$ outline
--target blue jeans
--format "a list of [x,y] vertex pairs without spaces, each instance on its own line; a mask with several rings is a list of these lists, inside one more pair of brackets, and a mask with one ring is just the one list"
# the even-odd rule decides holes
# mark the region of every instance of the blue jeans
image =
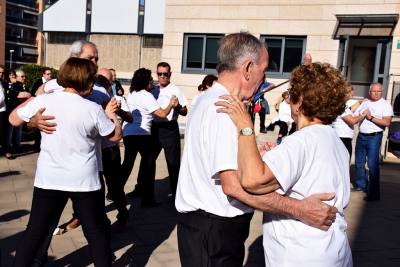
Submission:
[[366,136],[359,134],[358,135],[356,143],[355,154],[356,180],[357,187],[363,190],[367,190],[367,181],[365,165],[367,159],[368,166],[369,170],[369,178],[368,191],[370,195],[380,196],[380,188],[379,181],[380,177],[379,162],[379,157],[380,149],[382,138],[382,132],[373,136]]

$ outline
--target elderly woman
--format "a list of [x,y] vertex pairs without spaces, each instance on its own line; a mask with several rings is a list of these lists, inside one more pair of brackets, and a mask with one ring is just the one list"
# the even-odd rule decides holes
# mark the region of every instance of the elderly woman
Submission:
[[116,99],[111,100],[105,110],[99,105],[84,98],[92,93],[97,66],[87,59],[70,58],[61,66],[57,76],[58,83],[66,89],[62,91],[46,94],[33,98],[17,107],[10,116],[9,120],[14,126],[18,126],[29,120],[41,107],[46,107],[46,113],[54,115],[57,123],[56,130],[53,134],[42,133],[42,144],[37,164],[31,212],[27,228],[22,237],[17,247],[14,266],[31,266],[33,260],[38,249],[52,224],[57,223],[68,200],[71,199],[81,221],[84,234],[88,241],[93,260],[95,266],[111,266],[108,231],[105,221],[104,202],[104,197],[98,173],[96,153],[95,149],[96,136],[101,135],[113,142],[119,141],[122,136],[121,126],[114,112],[117,110]]
[[161,108],[154,97],[149,91],[153,88],[153,79],[151,75],[151,70],[142,68],[135,71],[134,75],[131,82],[130,93],[127,100],[129,109],[131,110],[134,119],[132,123],[126,123],[123,127],[123,136],[125,151],[124,160],[122,166],[122,171],[125,181],[129,178],[131,172],[138,152],[145,161],[141,165],[142,176],[146,178],[146,181],[138,181],[138,185],[143,186],[143,195],[141,205],[143,207],[155,207],[161,204],[154,199],[154,184],[156,167],[154,162],[150,161],[149,152],[150,154],[150,147],[153,141],[151,137],[151,125],[153,118],[153,113],[159,117],[164,118],[168,115],[172,108],[176,107],[178,103],[178,99],[173,95],[168,106],[164,109]]
[[[332,226],[326,231],[318,230],[290,217],[264,213],[263,224],[263,238],[266,266],[352,266],[352,257],[345,230],[347,225],[344,216],[343,209],[348,205],[350,192],[348,153],[342,142],[329,124],[345,110],[346,96],[346,82],[339,71],[326,63],[314,63],[299,66],[293,70],[290,80],[290,105],[292,117],[299,129],[278,146],[266,144],[262,158],[257,149],[254,134],[239,135],[238,166],[238,178],[243,188],[252,194],[265,194],[275,190],[279,193],[293,198],[302,199],[313,194],[325,192],[336,192],[336,197],[326,203],[336,207],[338,211],[334,220],[330,222]],[[230,102],[219,102],[223,107],[218,111],[228,113],[240,131],[252,125],[251,120],[237,97],[222,96]]]

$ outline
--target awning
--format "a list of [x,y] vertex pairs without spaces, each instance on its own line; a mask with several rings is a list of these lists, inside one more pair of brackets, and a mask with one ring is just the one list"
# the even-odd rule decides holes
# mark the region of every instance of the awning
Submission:
[[380,36],[385,37],[392,36],[394,30],[396,26],[399,19],[399,14],[355,14],[351,15],[336,15],[337,23],[333,35],[333,39],[340,39],[340,36]]
[[25,48],[22,48],[23,53],[29,55],[38,55],[37,49],[35,48],[29,48],[23,47]]

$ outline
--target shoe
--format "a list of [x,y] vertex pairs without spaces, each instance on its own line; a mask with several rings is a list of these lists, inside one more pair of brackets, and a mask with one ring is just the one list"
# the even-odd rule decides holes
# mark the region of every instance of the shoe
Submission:
[[67,230],[71,230],[76,228],[80,226],[81,224],[79,219],[72,219],[68,225],[66,227]]
[[260,129],[260,133],[267,133],[267,131],[264,127],[263,129]]
[[380,196],[378,195],[368,195],[364,197],[363,200],[366,201],[376,201],[380,200]]
[[8,156],[6,154],[6,158],[9,160],[13,160],[17,158],[16,157],[12,155]]
[[117,258],[114,252],[111,252],[110,257],[111,264],[115,262],[116,258]]
[[351,187],[350,192],[361,192],[366,193],[366,191],[361,189],[362,188],[352,188]]
[[276,143],[278,145],[282,142],[282,138],[277,138]]
[[135,188],[132,192],[128,193],[128,197],[138,197],[143,195],[144,194],[140,191],[136,189]]
[[129,228],[129,220],[118,220],[119,224],[117,227],[116,231],[119,233],[126,232]]
[[161,203],[155,200],[150,200],[152,201],[147,201],[143,202],[142,200],[141,204],[141,207],[157,207],[161,205]]
[[113,202],[113,199],[110,193],[108,191],[105,198],[108,202]]

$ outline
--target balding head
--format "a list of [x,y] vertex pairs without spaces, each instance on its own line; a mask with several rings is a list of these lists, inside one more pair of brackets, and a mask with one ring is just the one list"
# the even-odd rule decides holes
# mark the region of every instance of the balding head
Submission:
[[113,83],[112,76],[112,74],[110,70],[106,68],[99,68],[96,75],[96,83],[102,86],[109,92],[110,92],[112,83]]
[[307,53],[304,55],[304,64],[307,65],[312,63],[312,58],[311,54]]

